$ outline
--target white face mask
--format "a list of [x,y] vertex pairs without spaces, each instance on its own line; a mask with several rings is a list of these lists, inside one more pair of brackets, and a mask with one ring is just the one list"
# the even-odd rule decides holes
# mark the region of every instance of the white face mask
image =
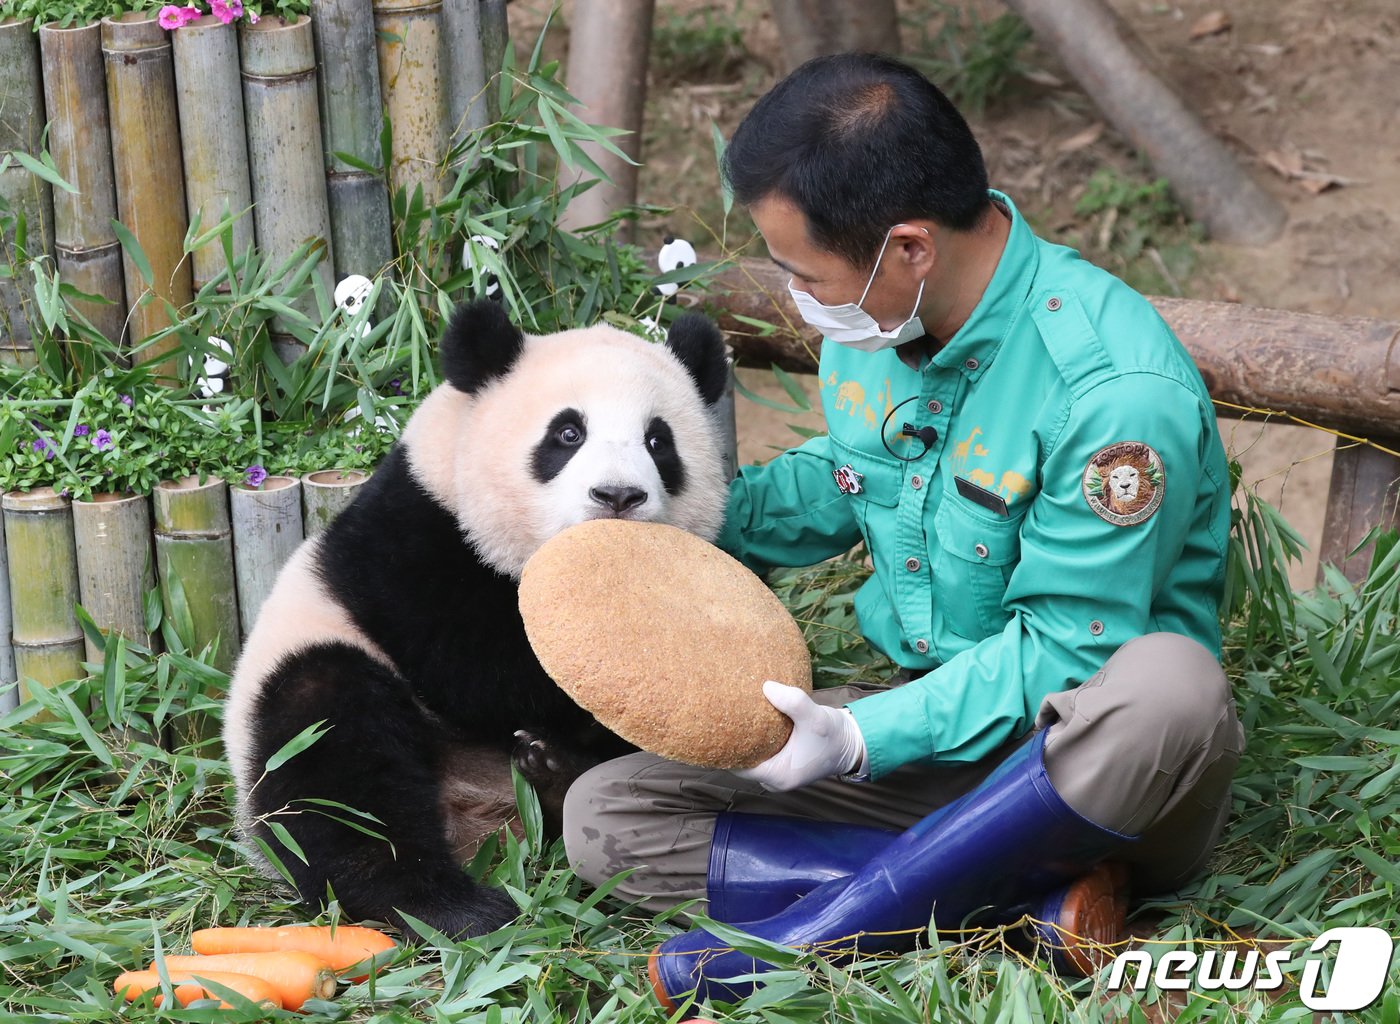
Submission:
[[872,284],[894,227],[887,233],[864,291],[857,302],[826,306],[809,293],[794,288],[790,279],[788,288],[800,314],[807,324],[821,331],[828,340],[865,352],[875,352],[900,345],[923,336],[926,332],[917,314],[924,286],[921,280],[913,311],[907,320],[890,331],[882,331],[877,321],[861,307]]

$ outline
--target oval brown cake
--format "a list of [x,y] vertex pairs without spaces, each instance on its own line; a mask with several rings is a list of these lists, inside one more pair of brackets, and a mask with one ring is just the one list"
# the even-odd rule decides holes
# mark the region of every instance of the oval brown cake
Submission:
[[645,750],[699,766],[723,768],[751,767],[776,753],[786,741],[792,724],[762,696],[762,681],[771,679],[812,690],[809,656],[798,624],[761,580],[733,558],[699,537],[668,525],[604,519],[573,526],[546,542],[525,565],[519,590],[520,610],[531,646],[546,672],[578,703],[614,732]]

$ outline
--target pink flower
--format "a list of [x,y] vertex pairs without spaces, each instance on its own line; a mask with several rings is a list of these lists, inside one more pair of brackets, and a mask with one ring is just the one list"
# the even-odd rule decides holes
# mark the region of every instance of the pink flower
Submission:
[[186,6],[181,9],[183,18],[185,23],[191,22],[201,17],[203,13],[196,6]]
[[223,24],[228,24],[240,17],[244,14],[242,0],[210,0],[211,11]]
[[174,30],[183,26],[186,22],[183,11],[180,7],[172,5],[163,6],[158,15],[158,23],[162,29]]
[[248,11],[248,20],[250,24],[256,24],[260,21],[260,17],[256,11]]

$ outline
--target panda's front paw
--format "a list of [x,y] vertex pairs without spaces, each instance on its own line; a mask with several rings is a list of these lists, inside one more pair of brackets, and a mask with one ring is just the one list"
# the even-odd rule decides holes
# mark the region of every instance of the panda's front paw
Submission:
[[533,784],[538,785],[543,782],[555,780],[566,769],[566,755],[546,738],[529,730],[521,729],[514,732],[516,743],[513,752],[513,759],[523,776]]

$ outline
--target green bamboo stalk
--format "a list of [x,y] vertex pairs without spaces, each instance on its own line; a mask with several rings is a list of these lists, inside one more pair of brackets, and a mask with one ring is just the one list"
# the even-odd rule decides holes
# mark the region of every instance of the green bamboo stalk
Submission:
[[[28,18],[0,19],[0,154],[18,151],[37,157],[40,151],[45,118],[38,44]],[[0,280],[0,359],[24,365],[33,365],[33,331],[41,322],[34,305],[33,278],[28,267],[19,265],[18,228],[4,232],[4,261],[14,273]],[[0,175],[0,197],[25,221],[25,254],[29,259],[53,252],[52,190],[47,183],[16,163]]]
[[[97,493],[89,501],[74,501],[72,506],[81,604],[104,634],[118,633],[147,648],[152,639],[145,625],[144,596],[155,584],[150,505],[146,495],[125,495],[117,493]],[[103,657],[96,644],[85,636],[87,660],[96,662]]]
[[495,87],[503,64],[506,48],[510,44],[506,0],[480,0],[480,29],[485,79],[488,85],[487,94],[487,110],[489,121],[499,120],[500,115],[499,90]]
[[382,94],[392,127],[391,188],[406,187],[410,193],[421,183],[425,202],[434,204],[442,193],[438,172],[447,150],[446,97],[442,67],[442,0],[374,0],[374,16],[378,37],[378,60]]
[[294,477],[268,476],[257,490],[236,483],[230,490],[235,565],[241,625],[244,637],[250,632],[280,570],[304,539],[300,481]]
[[459,144],[470,131],[481,128],[490,123],[485,86],[489,77],[483,58],[481,23],[481,0],[443,0],[443,27],[446,52],[452,56],[448,62],[447,119],[453,146]]
[[82,677],[83,635],[74,612],[79,592],[72,512],[69,500],[47,487],[28,492],[8,492],[0,502],[4,519],[16,673],[20,679],[19,700],[29,700],[34,686],[50,687],[67,680]]
[[179,596],[182,592],[192,628],[190,640],[195,651],[218,639],[217,667],[230,671],[239,653],[239,629],[232,544],[226,484],[218,479],[201,484],[195,476],[158,483],[153,496],[157,566],[166,615],[178,625],[182,613]]
[[[328,299],[334,291],[332,237],[317,99],[315,54],[311,19],[304,15],[291,24],[268,16],[255,25],[244,24],[241,30],[243,89],[256,235],[261,252],[275,266],[289,257],[309,239],[315,240],[322,256],[316,269]],[[301,350],[286,334],[286,325],[274,319],[274,343],[286,360]],[[297,308],[314,319],[318,318],[314,296],[309,293],[298,300]]]
[[308,538],[323,530],[336,516],[354,500],[360,489],[369,478],[370,474],[362,471],[333,469],[311,473],[302,480],[304,511],[303,517],[305,533]]
[[[191,267],[182,250],[187,227],[172,53],[167,34],[149,14],[129,13],[102,19],[102,39],[112,143],[112,153],[119,220],[135,236],[149,264],[153,278],[149,289],[132,254],[124,251],[123,260],[130,338],[135,345],[170,324],[163,299],[178,309],[192,299]],[[178,339],[172,337],[157,348],[144,350],[140,359],[145,362],[178,346]],[[178,372],[173,359],[158,363],[157,372],[172,384]]]
[[[236,29],[212,15],[202,16],[171,34],[185,178],[186,200],[191,219],[199,218],[201,232],[206,232],[229,212],[238,215],[232,226],[233,252],[241,256],[253,243],[253,218],[245,213],[252,203],[247,140],[241,91],[238,37]],[[215,237],[192,253],[193,286],[197,291],[225,269],[225,258],[221,241]]]
[[18,703],[18,689],[12,685],[16,680],[13,644],[13,626],[8,571],[8,559],[5,541],[4,518],[0,514],[0,715],[16,707]]
[[111,304],[75,300],[74,305],[111,343],[120,344],[126,317],[121,249],[111,225],[117,211],[100,23],[64,28],[51,24],[39,29],[46,107],[50,120],[49,149],[60,176],[78,191],[73,194],[61,189],[54,194],[55,256],[60,278],[86,294],[102,296]]
[[387,192],[382,171],[364,171],[334,156],[343,152],[372,167],[380,168],[381,95],[377,60],[365,59],[376,47],[374,19],[370,0],[311,0],[322,117],[322,126],[336,278],[357,274],[372,278],[392,260],[392,236]]

